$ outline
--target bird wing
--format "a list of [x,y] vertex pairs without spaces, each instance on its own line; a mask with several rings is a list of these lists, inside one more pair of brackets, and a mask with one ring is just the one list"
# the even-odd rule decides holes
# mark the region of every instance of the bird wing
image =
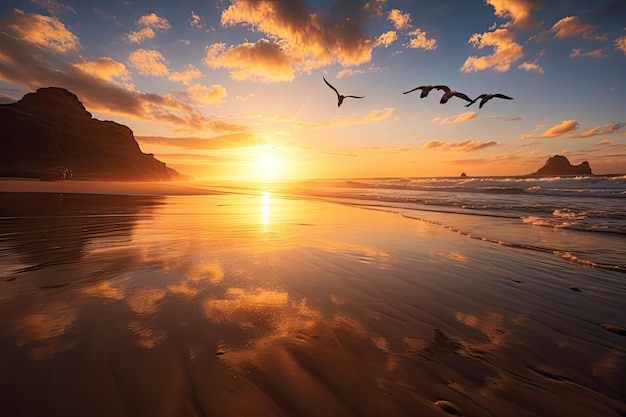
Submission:
[[425,88],[422,86],[420,86],[405,92],[403,92],[403,94],[407,94],[417,90],[420,89]]
[[506,99],[510,100],[514,98],[507,96],[503,94],[498,93],[493,95],[495,96],[493,97],[503,98],[501,99]]
[[365,96],[357,96],[351,95],[347,95],[344,97],[359,98],[365,98]]
[[469,102],[474,102],[468,96],[463,93],[459,92],[455,92],[453,95],[463,99]]
[[451,91],[449,87],[445,85],[438,85],[433,87],[433,88],[439,90],[443,90],[447,93]]
[[339,96],[339,94],[336,88],[334,87],[323,77],[324,80],[327,85]]

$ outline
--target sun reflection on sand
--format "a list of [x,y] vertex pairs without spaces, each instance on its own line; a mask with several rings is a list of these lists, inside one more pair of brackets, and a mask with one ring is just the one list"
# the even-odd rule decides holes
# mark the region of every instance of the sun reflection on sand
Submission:
[[[262,218],[262,224],[265,226],[269,225],[270,221],[270,209],[271,197],[271,193],[266,191],[263,191],[262,196],[262,206],[261,210]],[[266,227],[262,230],[267,233],[267,227]]]

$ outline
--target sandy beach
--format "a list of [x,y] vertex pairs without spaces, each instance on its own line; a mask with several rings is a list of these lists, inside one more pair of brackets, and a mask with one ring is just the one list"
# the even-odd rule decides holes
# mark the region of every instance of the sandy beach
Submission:
[[533,253],[472,238],[434,224],[392,213],[267,192],[230,193],[182,184],[12,181],[0,180],[0,408],[9,416],[510,416],[626,416],[625,274],[571,263],[547,253]]

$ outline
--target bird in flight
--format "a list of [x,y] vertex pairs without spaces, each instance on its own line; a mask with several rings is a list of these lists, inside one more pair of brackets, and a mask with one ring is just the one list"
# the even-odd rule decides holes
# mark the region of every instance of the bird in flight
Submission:
[[434,87],[435,89],[444,91],[444,94],[440,100],[441,105],[442,104],[446,103],[449,99],[455,96],[465,100],[469,102],[473,102],[472,101],[468,96],[463,93],[456,91],[452,90],[448,87],[444,85],[439,85]]
[[431,90],[435,88],[436,88],[436,86],[428,85],[423,85],[425,86],[420,86],[405,92],[403,92],[403,94],[407,94],[419,89],[421,90],[420,98],[422,98],[426,97]]
[[339,93],[335,87],[334,87],[323,77],[324,80],[327,85],[336,93],[338,101],[338,107],[340,107],[344,99],[349,97],[352,98],[364,98],[364,96],[344,95],[346,96],[339,94]]
[[473,100],[468,104],[465,106],[467,107],[471,106],[475,102],[480,99],[479,108],[482,108],[485,103],[493,98],[500,98],[510,100],[514,99],[513,98],[500,93],[497,93],[493,94],[482,94]]

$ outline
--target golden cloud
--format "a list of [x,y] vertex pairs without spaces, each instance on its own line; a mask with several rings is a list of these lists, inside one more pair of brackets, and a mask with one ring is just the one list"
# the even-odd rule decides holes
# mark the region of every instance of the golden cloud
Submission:
[[18,9],[13,9],[13,15],[8,18],[7,27],[20,39],[30,43],[62,53],[79,49],[80,45],[78,37],[68,30],[63,23],[54,17],[45,16],[37,14],[27,14]]
[[539,135],[531,135],[529,134],[521,136],[520,139],[521,140],[533,138],[552,138],[561,136],[578,129],[579,125],[578,121],[572,120],[565,120],[560,123],[548,129],[543,133]]
[[226,90],[222,85],[218,84],[214,84],[209,87],[197,83],[191,86],[186,90],[186,94],[193,100],[197,102],[213,105],[220,104],[223,100],[223,98],[227,95]]
[[171,81],[177,82],[181,82],[186,85],[189,85],[190,81],[196,78],[202,77],[203,73],[196,67],[192,64],[186,64],[182,71],[178,71],[171,73],[168,78]]
[[177,138],[165,137],[141,136],[136,137],[137,141],[141,144],[164,145],[192,150],[206,150],[235,149],[267,145],[267,142],[261,137],[248,133],[232,133],[208,138],[188,137],[175,137]]
[[400,30],[410,27],[411,18],[409,13],[403,12],[398,9],[392,9],[388,14],[388,20],[392,22],[396,30]]
[[595,127],[591,129],[586,130],[579,134],[575,135],[575,137],[584,138],[593,136],[613,134],[620,130],[622,127],[626,126],[626,123],[617,123],[613,124],[606,124],[602,127]]
[[450,151],[463,152],[474,152],[486,148],[498,145],[498,142],[494,141],[480,141],[466,140],[458,142],[448,142],[437,140],[427,141],[422,147],[422,150]]
[[556,38],[562,38],[578,36],[583,36],[588,37],[593,29],[592,25],[582,22],[578,17],[574,16],[569,16],[564,18],[563,18],[553,25],[549,32],[555,33]]
[[100,58],[82,58],[83,61],[71,64],[76,68],[86,73],[107,81],[115,81],[116,77],[122,80],[127,80],[130,78],[130,74],[125,65],[108,57],[102,57]]
[[271,42],[265,39],[261,39],[254,43],[245,43],[227,48],[223,43],[214,44],[207,48],[206,56],[202,62],[210,68],[229,68],[231,77],[236,80],[242,80],[251,79],[264,82],[290,81],[296,78],[291,64],[291,59],[280,45]]
[[615,39],[614,44],[616,49],[626,54],[626,36],[625,36]]
[[470,112],[466,112],[456,116],[444,118],[442,119],[434,119],[434,121],[439,121],[440,124],[452,124],[459,123],[474,119],[477,115],[477,112],[471,111]]
[[569,58],[576,57],[585,57],[602,58],[606,57],[606,55],[603,49],[598,49],[590,51],[584,52],[581,49],[575,48],[571,51]]
[[159,51],[155,50],[140,49],[131,53],[129,57],[129,64],[136,69],[140,75],[165,76],[169,75],[169,70],[166,65],[168,61]]
[[534,71],[543,74],[544,72],[543,68],[539,65],[537,60],[534,61],[530,62],[531,61],[526,61],[517,66],[519,67],[517,68],[527,71]]
[[511,19],[511,21],[503,25],[504,27],[509,26],[516,26],[524,29],[528,29],[536,26],[539,24],[531,17],[531,10],[542,8],[542,0],[487,0],[487,3],[494,7],[496,16],[507,19]]
[[[253,1],[233,0],[231,5],[222,13],[221,24],[225,27],[239,24],[266,34],[271,41],[264,39],[256,42],[220,48],[222,53],[213,56],[221,58],[215,62],[208,54],[205,63],[210,66],[232,68],[231,76],[237,79],[252,79],[266,82],[293,80],[294,72],[305,72],[337,61],[344,66],[358,65],[370,60],[372,49],[378,45],[376,41],[365,34],[356,20],[346,19],[339,21],[334,21],[322,13],[311,13],[305,1]],[[378,13],[381,2],[371,2],[359,10],[360,13]]]
[[378,45],[382,45],[386,47],[387,47],[397,40],[397,33],[394,31],[388,31],[384,33],[380,35],[379,35],[376,41]]
[[492,68],[496,71],[500,72],[504,72],[509,70],[512,63],[523,57],[523,49],[521,45],[515,42],[514,36],[508,29],[498,29],[492,32],[488,32],[481,34],[475,34],[470,38],[469,42],[480,49],[486,46],[494,46],[494,54],[480,57],[476,56],[472,56],[468,57],[461,68],[461,71],[467,73]]
[[428,39],[425,32],[418,28],[408,33],[412,37],[409,42],[408,47],[411,48],[419,48],[427,50],[435,50],[437,47],[435,39]]
[[146,15],[144,15],[137,20],[136,26],[140,27],[140,31],[131,32],[126,35],[127,40],[133,43],[139,43],[146,39],[150,39],[155,37],[154,29],[166,30],[172,28],[166,19],[161,18],[154,13]]

